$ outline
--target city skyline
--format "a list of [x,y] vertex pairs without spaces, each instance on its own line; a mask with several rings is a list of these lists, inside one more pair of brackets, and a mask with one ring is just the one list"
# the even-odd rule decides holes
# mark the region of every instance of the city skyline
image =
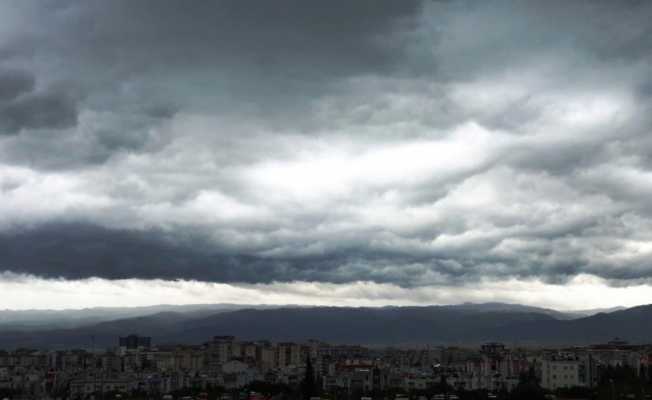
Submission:
[[318,3],[294,0],[257,3],[231,0],[213,2],[30,0],[0,3],[0,309],[45,309],[211,303],[371,306],[507,302],[565,310],[652,304],[652,74],[652,3],[595,1],[510,2],[361,0]]
[[[642,398],[651,389],[652,363],[649,346],[631,345],[620,339],[590,346],[566,348],[509,347],[502,343],[490,342],[477,346],[373,347],[345,344],[330,344],[316,339],[300,342],[246,341],[227,334],[205,339],[201,344],[161,345],[151,344],[154,338],[134,335],[119,338],[119,345],[103,349],[61,349],[54,351],[23,349],[0,353],[0,367],[17,382],[10,388],[0,388],[3,392],[13,396],[84,398],[102,398],[221,399],[296,399],[304,397],[351,400],[360,398],[457,400],[462,399],[542,399],[572,393],[600,399],[617,398]],[[21,379],[28,374],[42,378]],[[627,380],[625,372],[636,378]]]

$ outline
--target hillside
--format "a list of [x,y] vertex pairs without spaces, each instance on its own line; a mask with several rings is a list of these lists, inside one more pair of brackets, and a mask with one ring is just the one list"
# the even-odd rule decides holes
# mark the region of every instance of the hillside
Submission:
[[317,307],[262,309],[245,309],[207,314],[203,312],[165,312],[147,316],[109,321],[71,329],[56,329],[29,331],[21,330],[0,330],[0,348],[28,347],[43,348],[98,347],[114,346],[118,336],[133,333],[153,336],[155,343],[201,343],[216,335],[233,335],[246,340],[268,339],[274,341],[300,341],[310,339],[318,339],[333,343],[354,343],[368,345],[476,345],[486,341],[503,341],[509,344],[538,345],[567,344],[588,344],[608,341],[617,336],[636,342],[652,342],[652,306],[643,306],[571,320],[553,317],[547,313],[515,307],[477,306],[462,305],[454,306],[359,308],[333,307]]

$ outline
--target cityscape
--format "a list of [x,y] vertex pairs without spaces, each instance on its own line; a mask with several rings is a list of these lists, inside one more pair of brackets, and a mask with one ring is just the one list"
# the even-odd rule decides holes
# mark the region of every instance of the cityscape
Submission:
[[235,336],[215,336],[198,345],[157,345],[154,338],[132,334],[116,339],[116,345],[107,349],[75,349],[48,351],[21,349],[0,352],[0,391],[6,398],[25,399],[249,399],[445,399],[527,399],[548,398],[571,399],[609,399],[618,398],[647,399],[652,397],[652,345],[631,345],[618,337],[607,343],[581,347],[555,348],[510,348],[501,343],[486,343],[477,348],[435,346],[374,348],[357,345],[334,345],[315,340],[303,343],[238,340]]

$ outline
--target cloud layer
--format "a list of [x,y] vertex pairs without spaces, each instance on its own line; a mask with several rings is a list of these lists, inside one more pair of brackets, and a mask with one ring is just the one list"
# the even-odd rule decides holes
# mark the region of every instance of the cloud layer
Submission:
[[[599,278],[582,275],[576,276],[565,285],[553,285],[534,280],[482,280],[454,287],[446,286],[426,286],[415,288],[404,288],[396,285],[367,282],[352,282],[341,284],[317,282],[305,282],[258,284],[231,284],[191,281],[143,280],[134,279],[112,280],[93,278],[78,280],[54,280],[3,272],[0,281],[0,289],[4,295],[3,308],[27,310],[32,309],[80,309],[80,299],[84,300],[83,307],[129,307],[165,304],[213,304],[220,303],[262,305],[298,305],[367,307],[428,305],[439,304],[460,304],[464,302],[503,302],[530,305],[567,311],[584,309],[588,307],[609,308],[617,304],[623,306],[633,306],[652,301],[652,296],[648,285],[634,285],[626,287],[612,287]],[[25,293],[39,293],[26,297]]]
[[616,286],[641,285],[652,279],[652,151],[651,4],[644,2],[581,1],[577,2],[364,1],[316,2],[292,0],[258,3],[226,0],[213,2],[120,1],[23,1],[0,5],[0,270],[49,278],[180,279],[227,283],[266,284],[299,281],[345,284],[364,281],[411,289],[433,285],[459,287],[482,279],[563,284],[582,276],[596,276]]

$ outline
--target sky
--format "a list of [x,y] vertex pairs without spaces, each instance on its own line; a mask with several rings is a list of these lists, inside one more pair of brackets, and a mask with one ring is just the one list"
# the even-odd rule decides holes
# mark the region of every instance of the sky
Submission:
[[505,301],[567,310],[652,303],[652,34],[652,3],[645,1],[412,1],[376,0],[178,1],[23,0],[0,3],[0,293],[0,308],[12,309],[207,303],[350,305],[365,306]]

